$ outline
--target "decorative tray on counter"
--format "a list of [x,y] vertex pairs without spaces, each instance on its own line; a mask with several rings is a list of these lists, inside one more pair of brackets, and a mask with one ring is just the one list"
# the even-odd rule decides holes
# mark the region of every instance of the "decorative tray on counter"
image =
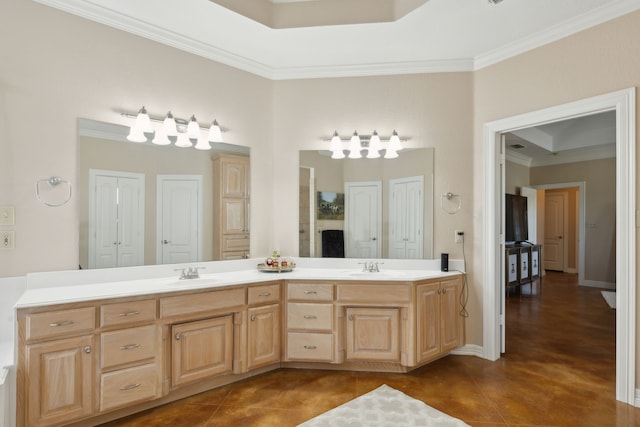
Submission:
[[270,266],[264,263],[261,263],[257,265],[259,271],[268,272],[282,273],[283,272],[291,272],[296,267],[294,266],[283,266],[285,267],[280,266],[274,267],[275,266]]

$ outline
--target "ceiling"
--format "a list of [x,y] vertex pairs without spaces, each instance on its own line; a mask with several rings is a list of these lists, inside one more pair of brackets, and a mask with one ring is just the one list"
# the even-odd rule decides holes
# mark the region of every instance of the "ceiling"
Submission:
[[[40,3],[165,44],[272,80],[310,78],[471,71],[482,68],[604,22],[640,9],[639,0],[305,0],[34,0]],[[530,167],[615,156],[615,113],[610,112],[512,132],[505,135],[508,159]]]
[[616,111],[609,111],[596,114],[514,131],[505,134],[506,160],[529,167],[541,166],[616,157]]
[[[466,71],[476,70],[633,11],[640,9],[640,0],[505,0],[495,4],[488,0],[313,0],[307,1],[271,0],[34,0],[41,3],[274,80],[285,79]],[[287,24],[288,28],[274,28],[261,22],[256,16],[248,17],[254,9],[265,9],[257,15],[285,15],[272,8],[293,8],[299,20],[309,20],[305,23]],[[359,23],[358,17],[370,14],[362,5],[363,1],[372,5],[369,9],[386,10],[387,18],[370,18],[373,22]],[[339,17],[343,22],[312,23],[313,15]],[[223,6],[243,3],[255,6],[239,13]],[[333,12],[318,12],[319,6]],[[362,13],[353,14],[354,7]]]

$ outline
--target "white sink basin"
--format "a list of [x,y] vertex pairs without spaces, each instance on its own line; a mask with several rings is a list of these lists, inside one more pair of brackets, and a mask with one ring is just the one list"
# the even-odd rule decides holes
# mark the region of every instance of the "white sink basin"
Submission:
[[374,272],[362,271],[354,272],[352,271],[347,273],[348,276],[355,277],[379,278],[395,278],[406,277],[406,272],[398,271],[386,271]]

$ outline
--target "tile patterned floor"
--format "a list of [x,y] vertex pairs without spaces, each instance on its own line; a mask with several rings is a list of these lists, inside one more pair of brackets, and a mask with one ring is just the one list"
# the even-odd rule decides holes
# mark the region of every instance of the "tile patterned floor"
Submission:
[[574,426],[640,426],[640,409],[615,401],[615,311],[610,309],[597,289],[576,286],[576,276],[551,272],[546,276],[541,292],[538,286],[524,288],[521,294],[510,293],[507,300],[507,352],[500,360],[493,362],[470,356],[449,356],[407,374],[386,374],[283,369],[204,393],[104,425],[109,426],[163,426],[214,427],[237,426],[284,427],[293,426],[385,384],[395,388],[475,427]]

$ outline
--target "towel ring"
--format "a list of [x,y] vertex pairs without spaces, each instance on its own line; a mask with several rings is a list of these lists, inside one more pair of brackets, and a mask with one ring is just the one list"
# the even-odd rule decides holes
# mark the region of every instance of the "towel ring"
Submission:
[[[58,207],[63,205],[69,202],[71,198],[72,192],[72,187],[70,182],[59,177],[52,176],[48,178],[41,179],[36,182],[36,195],[39,201],[47,206],[54,207]],[[58,204],[46,202],[41,196],[40,192],[41,184],[46,183],[51,188],[56,187],[61,184],[66,185],[68,190],[65,200]]]
[[[447,192],[441,196],[441,209],[447,213],[451,215],[456,214],[461,208],[461,198],[459,195],[451,193],[452,192]],[[445,201],[453,201],[454,205],[453,209],[447,209],[445,206]],[[456,206],[455,203],[454,199],[458,201]]]

